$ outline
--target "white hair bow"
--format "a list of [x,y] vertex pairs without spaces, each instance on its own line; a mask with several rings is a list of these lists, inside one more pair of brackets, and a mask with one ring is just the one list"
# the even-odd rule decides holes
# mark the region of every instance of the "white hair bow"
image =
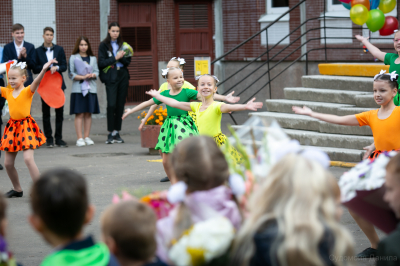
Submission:
[[218,82],[219,82],[219,80],[215,75],[205,74],[204,75],[200,75],[195,77],[196,80],[198,80],[203,76],[208,75],[212,77]]
[[179,58],[173,57],[173,59],[172,57],[170,61],[175,59],[179,61],[180,65],[182,65],[186,63],[185,59],[183,58],[177,57]]
[[22,68],[20,69],[25,69],[27,65],[26,62],[21,62],[17,63],[17,61],[14,61],[11,66],[12,67],[14,66]]
[[169,68],[165,68],[167,69],[162,69],[162,76],[164,76],[165,77],[168,73],[169,72]]
[[390,73],[386,74],[386,70],[381,70],[380,73],[374,76],[374,81],[379,77],[377,76],[386,75],[390,75],[390,80],[393,81],[397,81],[398,77],[398,74],[396,74],[396,71],[394,71]]

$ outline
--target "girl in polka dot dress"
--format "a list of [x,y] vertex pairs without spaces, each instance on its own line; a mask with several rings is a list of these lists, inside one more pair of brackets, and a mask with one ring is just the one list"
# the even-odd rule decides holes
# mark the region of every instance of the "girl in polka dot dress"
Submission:
[[29,87],[24,87],[24,83],[28,77],[25,62],[15,63],[11,66],[8,72],[8,87],[0,87],[1,92],[1,96],[5,98],[8,102],[9,106],[10,119],[6,125],[0,146],[0,150],[5,151],[5,167],[8,175],[14,187],[5,195],[9,198],[14,197],[23,197],[23,192],[19,180],[17,171],[14,165],[18,151],[23,151],[24,161],[28,168],[31,177],[34,182],[38,179],[40,174],[37,166],[34,160],[34,150],[46,142],[46,139],[42,132],[39,128],[35,120],[31,117],[30,112],[33,96],[50,64],[57,63],[57,59],[53,59],[44,65],[42,70]]
[[[262,102],[254,102],[255,98],[250,101],[246,104],[226,104],[222,102],[214,101],[214,96],[217,90],[217,85],[218,79],[214,76],[207,74],[199,77],[198,82],[198,90],[200,97],[201,95],[202,102],[180,102],[170,98],[168,98],[158,92],[159,91],[152,90],[146,93],[171,107],[187,111],[191,111],[195,112],[197,119],[196,125],[201,135],[207,135],[213,137],[219,147],[223,146],[225,144],[227,137],[221,132],[221,123],[222,113],[226,113],[236,111],[241,111],[248,110],[255,111],[263,106]],[[239,163],[242,159],[239,153],[232,147],[229,152],[236,163]]]
[[[193,120],[188,114],[188,112],[177,109],[167,105],[168,116],[165,120],[160,130],[157,144],[155,149],[160,151],[163,161],[163,166],[169,180],[171,180],[171,175],[168,164],[168,156],[173,150],[176,144],[189,136],[198,135],[198,130]],[[182,88],[184,83],[183,74],[180,68],[170,68],[166,70],[163,70],[163,74],[166,78],[172,89],[163,91],[161,94],[170,98],[175,99],[180,102],[189,102],[192,100],[200,99],[200,96],[196,90],[186,89]],[[131,109],[126,109],[122,119],[124,119],[130,114],[141,110],[155,104],[162,104],[157,99],[153,98]]]

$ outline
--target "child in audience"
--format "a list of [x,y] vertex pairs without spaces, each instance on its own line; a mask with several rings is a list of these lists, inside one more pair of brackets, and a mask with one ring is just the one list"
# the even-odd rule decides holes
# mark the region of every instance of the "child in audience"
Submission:
[[[400,153],[391,159],[386,167],[386,180],[385,184],[386,190],[384,196],[384,200],[389,203],[389,205],[396,215],[399,220],[400,218]],[[377,250],[377,266],[399,265],[400,251],[400,223],[395,230],[379,243]]]
[[30,223],[37,232],[54,248],[54,252],[46,257],[40,266],[86,265],[99,266],[118,266],[119,264],[115,257],[111,255],[106,245],[101,243],[95,243],[92,237],[84,237],[83,232],[84,225],[89,223],[92,219],[94,214],[94,206],[89,204],[89,201],[86,182],[83,176],[71,170],[65,169],[55,169],[42,174],[40,178],[34,183],[31,193],[31,201],[32,213],[29,218]]
[[235,197],[230,188],[226,185],[230,178],[228,165],[222,152],[212,138],[204,136],[196,136],[181,141],[175,148],[170,157],[170,165],[172,170],[173,176],[178,182],[171,187],[168,195],[168,199],[172,204],[177,204],[167,217],[157,221],[157,255],[164,261],[168,261],[168,252],[171,246],[172,240],[177,240],[194,224],[205,220],[209,218],[205,213],[215,213],[221,216],[227,217],[237,230],[240,226],[242,219]]
[[155,256],[157,245],[155,236],[156,232],[156,216],[153,210],[145,204],[132,200],[128,200],[113,205],[107,208],[102,216],[101,223],[102,233],[104,241],[108,246],[110,251],[118,260],[121,266],[127,266],[131,265],[142,266],[167,266]]
[[292,266],[305,265],[309,266],[332,265],[341,265],[350,264],[344,258],[353,254],[353,244],[351,236],[339,222],[342,213],[340,199],[340,190],[334,177],[325,170],[316,162],[295,154],[289,154],[282,158],[271,170],[269,175],[261,183],[250,199],[248,206],[249,210],[249,215],[237,235],[232,252],[231,265],[243,266],[248,265],[254,266],[283,265]]
[[9,252],[7,248],[7,243],[5,239],[6,231],[7,224],[6,213],[7,206],[6,201],[2,194],[0,192],[0,265],[3,266],[14,266],[18,265],[13,257],[12,253]]

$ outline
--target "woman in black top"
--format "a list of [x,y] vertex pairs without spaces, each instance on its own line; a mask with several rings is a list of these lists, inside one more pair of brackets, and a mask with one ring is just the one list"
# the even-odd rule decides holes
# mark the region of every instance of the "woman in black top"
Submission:
[[[119,143],[124,143],[118,132],[121,130],[122,121],[122,117],[126,100],[129,83],[129,73],[127,68],[131,61],[131,57],[124,57],[125,52],[119,50],[123,43],[120,32],[120,26],[116,21],[109,24],[107,36],[100,44],[98,52],[98,65],[100,72],[100,79],[106,85],[107,103],[107,128],[109,132],[106,144]],[[110,67],[105,73],[104,69],[110,66]]]

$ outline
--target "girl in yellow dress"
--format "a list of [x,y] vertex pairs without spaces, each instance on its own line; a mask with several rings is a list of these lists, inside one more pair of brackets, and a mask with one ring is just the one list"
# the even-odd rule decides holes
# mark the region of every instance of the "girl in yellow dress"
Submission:
[[[197,126],[198,130],[201,135],[207,135],[213,137],[219,147],[225,144],[227,137],[221,132],[221,123],[222,113],[248,110],[255,111],[263,106],[262,102],[255,102],[255,97],[246,104],[226,104],[222,102],[214,101],[214,95],[217,90],[216,84],[219,80],[214,76],[207,74],[199,77],[198,82],[198,91],[202,98],[202,102],[179,102],[173,99],[162,96],[159,91],[153,90],[146,93],[171,107],[188,111],[192,111],[196,114],[197,120]],[[241,158],[235,149],[230,152],[236,162],[240,162]]]

